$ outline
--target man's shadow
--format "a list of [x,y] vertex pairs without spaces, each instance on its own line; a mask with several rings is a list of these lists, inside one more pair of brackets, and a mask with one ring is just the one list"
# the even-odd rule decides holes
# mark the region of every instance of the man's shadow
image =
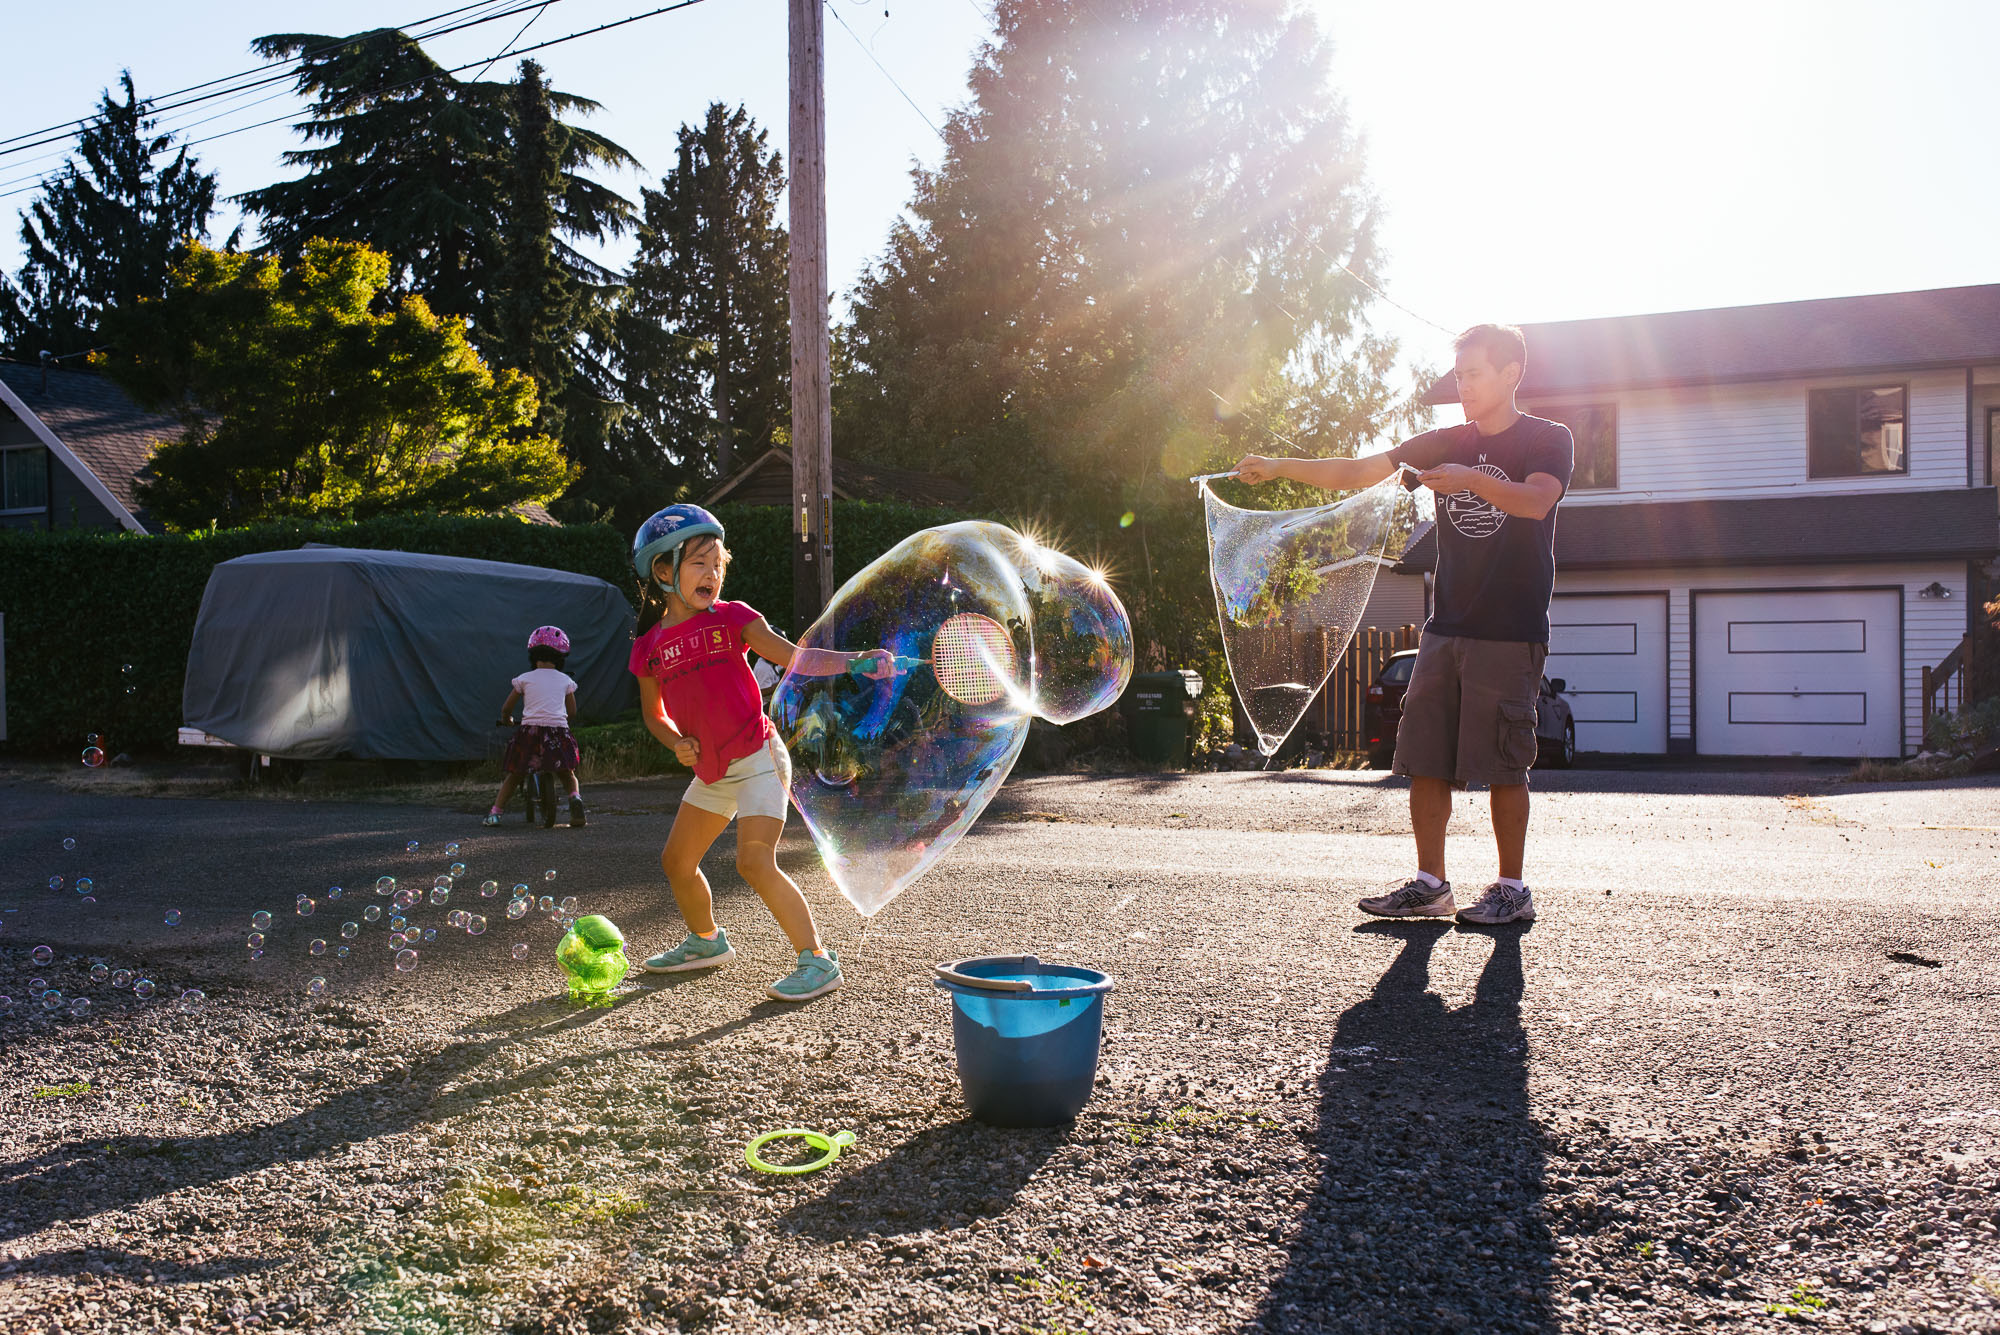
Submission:
[[1526,1084],[1527,1041],[1519,1018],[1523,986],[1521,939],[1528,925],[1457,931],[1459,945],[1475,934],[1491,937],[1492,949],[1470,1005],[1454,1010],[1428,989],[1432,949],[1454,929],[1444,922],[1365,923],[1358,934],[1396,937],[1403,948],[1371,993],[1340,1016],[1321,1083],[1318,1132],[1312,1146],[1322,1176],[1291,1241],[1292,1255],[1260,1307],[1255,1326],[1265,1332],[1457,1330],[1542,1331],[1553,1325],[1549,1231],[1540,1207],[1545,1155],[1541,1130],[1528,1116]]

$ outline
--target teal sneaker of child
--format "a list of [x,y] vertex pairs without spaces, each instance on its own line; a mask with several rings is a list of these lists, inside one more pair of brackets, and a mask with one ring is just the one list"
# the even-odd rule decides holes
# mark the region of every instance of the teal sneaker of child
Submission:
[[829,949],[824,957],[809,951],[800,951],[798,966],[792,973],[768,986],[767,993],[772,999],[790,1002],[804,1002],[842,987],[843,979],[836,952]]
[[645,959],[642,964],[643,970],[653,973],[670,973],[717,966],[734,957],[735,953],[729,943],[725,932],[720,929],[712,940],[691,933],[676,947]]

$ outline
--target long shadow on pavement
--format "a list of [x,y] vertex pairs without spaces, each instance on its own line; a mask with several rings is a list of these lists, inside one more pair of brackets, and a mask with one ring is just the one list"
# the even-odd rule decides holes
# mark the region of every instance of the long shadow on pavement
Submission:
[[1069,1137],[1070,1129],[999,1130],[968,1118],[919,1133],[880,1160],[846,1175],[824,1194],[803,1201],[785,1214],[782,1228],[822,1239],[845,1239],[876,1234],[893,1236],[964,1224],[971,1215],[1002,1215],[1034,1174]]
[[1469,1006],[1453,1009],[1428,989],[1432,951],[1454,928],[1441,922],[1378,922],[1356,931],[1400,939],[1403,949],[1369,995],[1339,1017],[1321,1086],[1318,1133],[1313,1148],[1323,1176],[1294,1233],[1291,1256],[1250,1326],[1264,1332],[1431,1330],[1540,1331],[1553,1328],[1549,1232],[1540,1210],[1545,1155],[1542,1134],[1526,1110],[1526,1037],[1520,1019],[1523,926],[1481,931],[1494,945]]

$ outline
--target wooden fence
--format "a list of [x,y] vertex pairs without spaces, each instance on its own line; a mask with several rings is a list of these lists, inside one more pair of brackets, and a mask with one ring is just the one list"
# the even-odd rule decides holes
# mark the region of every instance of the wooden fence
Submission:
[[[1417,648],[1421,631],[1413,624],[1394,629],[1360,629],[1307,709],[1296,734],[1305,734],[1329,751],[1363,751],[1368,749],[1364,715],[1367,690],[1388,658],[1398,651]],[[1294,633],[1294,660],[1308,681],[1324,674],[1335,647],[1331,634],[1323,631]],[[1242,729],[1246,741],[1254,736]]]

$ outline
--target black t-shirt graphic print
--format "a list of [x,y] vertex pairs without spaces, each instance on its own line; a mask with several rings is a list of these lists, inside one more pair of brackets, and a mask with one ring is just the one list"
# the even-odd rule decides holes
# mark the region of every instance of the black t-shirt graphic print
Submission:
[[[1436,496],[1438,552],[1433,609],[1426,631],[1475,639],[1547,643],[1554,576],[1554,538],[1558,505],[1539,521],[1509,515],[1469,492]],[[1549,474],[1567,489],[1573,469],[1573,440],[1563,424],[1522,414],[1507,430],[1485,437],[1471,423],[1424,433],[1394,448],[1390,458],[1424,470],[1445,463],[1461,464],[1510,482],[1522,482],[1535,473]]]

